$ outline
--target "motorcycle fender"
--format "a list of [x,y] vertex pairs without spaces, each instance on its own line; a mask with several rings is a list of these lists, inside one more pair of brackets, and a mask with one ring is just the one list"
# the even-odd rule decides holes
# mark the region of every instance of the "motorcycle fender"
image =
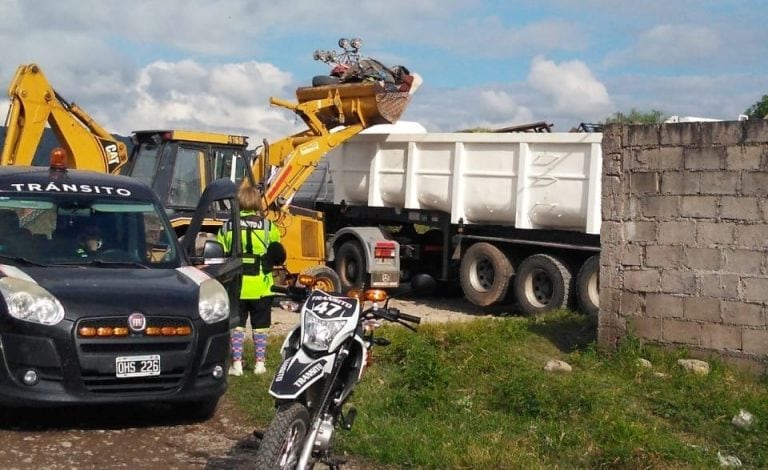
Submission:
[[278,399],[295,399],[307,390],[316,382],[331,372],[334,362],[336,354],[334,353],[317,358],[310,358],[303,350],[299,350],[296,354],[284,360],[278,369],[269,390],[270,395]]

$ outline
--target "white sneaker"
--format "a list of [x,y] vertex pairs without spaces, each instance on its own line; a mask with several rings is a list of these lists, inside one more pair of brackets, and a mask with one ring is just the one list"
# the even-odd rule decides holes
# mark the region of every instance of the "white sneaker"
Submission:
[[254,367],[253,373],[257,375],[266,373],[266,368],[264,362],[259,361],[258,363],[257,361]]
[[233,361],[233,362],[229,369],[228,374],[234,376],[242,376],[243,374],[243,370],[242,361]]

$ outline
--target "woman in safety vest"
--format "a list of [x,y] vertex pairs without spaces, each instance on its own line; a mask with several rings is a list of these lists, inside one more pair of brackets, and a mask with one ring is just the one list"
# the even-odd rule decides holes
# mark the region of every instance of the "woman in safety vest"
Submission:
[[[262,374],[266,372],[265,364],[268,333],[271,322],[271,313],[273,276],[271,270],[265,272],[262,262],[270,243],[280,241],[280,234],[277,227],[265,217],[263,205],[263,194],[260,189],[247,185],[242,185],[237,193],[241,210],[240,215],[240,223],[243,257],[243,275],[239,306],[239,326],[232,332],[231,341],[232,364],[228,371],[230,375],[243,376],[243,345],[245,338],[247,320],[250,317],[255,354],[254,374]],[[227,251],[231,251],[232,237],[232,221],[228,221],[222,227],[217,236],[218,241],[222,243]]]

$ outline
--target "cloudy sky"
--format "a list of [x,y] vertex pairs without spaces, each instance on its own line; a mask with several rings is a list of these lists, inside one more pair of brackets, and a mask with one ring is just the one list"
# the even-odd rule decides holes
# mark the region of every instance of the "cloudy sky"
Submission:
[[[446,132],[475,127],[501,127],[543,120],[554,124],[554,130],[565,131],[582,122],[598,122],[616,112],[659,110],[669,115],[734,119],[768,92],[768,3],[761,0],[723,1],[693,0],[549,0],[542,2],[503,0],[335,0],[329,3],[312,0],[0,0],[0,83],[5,89],[19,64],[38,63],[59,94],[82,107],[111,132],[126,135],[133,130],[164,127],[207,130],[249,135],[254,146],[264,138],[273,139],[304,129],[289,111],[268,106],[269,96],[295,100],[295,89],[328,72],[328,66],[311,58],[316,49],[334,50],[340,37],[362,37],[363,53],[390,65],[403,65],[423,76],[424,82],[403,119],[421,122],[429,131]],[[0,112],[4,113],[9,100],[1,97]]]

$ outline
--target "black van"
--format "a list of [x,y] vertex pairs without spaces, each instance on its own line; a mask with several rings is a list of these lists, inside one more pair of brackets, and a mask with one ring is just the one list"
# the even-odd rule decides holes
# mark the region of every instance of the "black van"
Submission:
[[179,241],[161,205],[149,187],[135,179],[86,171],[32,167],[0,167],[0,404],[24,406],[168,401],[181,405],[197,416],[210,416],[226,387],[226,364],[229,348],[230,310],[237,311],[241,271],[239,252],[226,257],[222,245],[198,236],[204,217],[215,211],[217,217],[232,218],[239,224],[235,183],[221,179],[208,185],[185,236]]

